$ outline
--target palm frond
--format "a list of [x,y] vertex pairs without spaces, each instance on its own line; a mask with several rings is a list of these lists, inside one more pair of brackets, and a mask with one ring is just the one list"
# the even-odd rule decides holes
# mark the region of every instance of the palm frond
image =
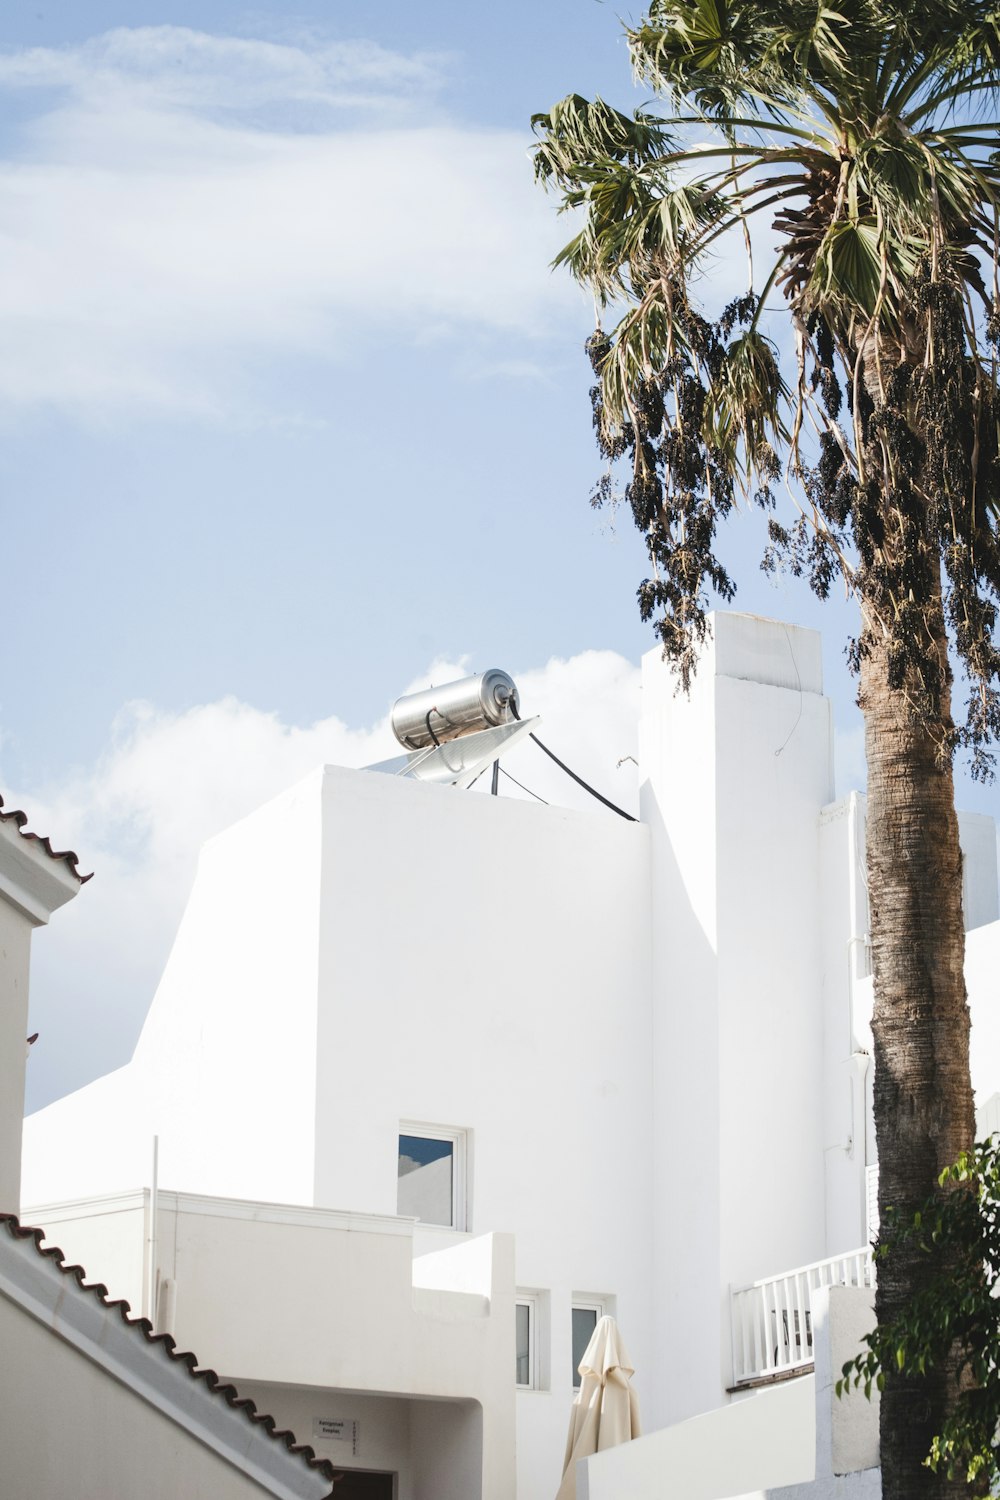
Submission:
[[566,97],[547,113],[533,115],[531,125],[538,142],[534,152],[535,178],[545,184],[553,181],[560,186],[573,186],[580,170],[597,159],[633,165],[656,160],[672,147],[673,139],[660,120],[639,110],[628,116],[608,105],[598,97],[593,102],[575,94]]
[[789,435],[783,419],[783,411],[787,410],[790,392],[781,374],[776,346],[756,329],[751,328],[729,343],[711,386],[707,414],[715,444],[725,453],[734,467],[739,463],[739,448],[742,444],[746,472],[752,471],[760,455],[787,441]]
[[[838,568],[903,658],[908,648],[898,621],[908,619],[933,546],[897,565],[887,538],[929,526],[945,574],[955,641],[983,702],[1000,653],[986,647],[988,620],[1000,615],[1000,126],[1000,4],[995,0],[698,0],[652,0],[646,18],[626,31],[636,75],[668,103],[664,115],[622,113],[573,95],[536,121],[536,173],[584,222],[556,260],[621,313],[615,328],[592,339],[597,432],[607,462],[632,461],[625,494],[658,572],[639,588],[640,608],[684,673],[690,670],[710,585],[728,599],[732,586],[714,551],[714,527],[741,491],[768,506],[783,447],[789,493],[804,486],[799,520],[788,529],[776,521],[772,539],[823,595]],[[750,262],[753,224],[769,221],[779,246],[761,298],[751,290],[713,318],[697,304],[698,277],[729,234],[743,232]],[[791,316],[797,354],[794,379],[786,379],[761,311],[772,292],[780,293]],[[937,665],[918,654],[906,658],[928,704],[942,691]],[[980,745],[989,718],[982,710],[966,731]]]

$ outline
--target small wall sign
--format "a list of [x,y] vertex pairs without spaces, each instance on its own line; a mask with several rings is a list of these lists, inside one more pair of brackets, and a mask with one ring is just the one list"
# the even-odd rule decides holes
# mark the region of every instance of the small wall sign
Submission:
[[352,1419],[342,1419],[313,1417],[313,1437],[327,1441],[351,1443],[352,1456],[357,1456],[359,1448],[359,1421]]

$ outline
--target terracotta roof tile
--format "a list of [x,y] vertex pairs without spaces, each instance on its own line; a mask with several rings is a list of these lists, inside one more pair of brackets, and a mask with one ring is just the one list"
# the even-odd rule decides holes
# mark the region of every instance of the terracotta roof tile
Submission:
[[78,867],[78,855],[72,851],[55,851],[49,838],[24,829],[29,819],[27,813],[19,809],[4,810],[3,797],[0,795],[0,822],[14,821],[17,825],[21,838],[38,843],[45,853],[54,860],[65,862],[73,875],[83,884],[91,879],[93,872],[81,876]]
[[[46,1236],[44,1229],[22,1226],[14,1214],[0,1212],[0,1222],[14,1239],[33,1239],[38,1253],[52,1261],[57,1269],[67,1276],[73,1278],[84,1292],[95,1297],[104,1306],[118,1311],[124,1323],[151,1345],[159,1345],[173,1361],[184,1365],[193,1380],[204,1382],[207,1392],[226,1401],[229,1407],[242,1412],[250,1422],[261,1425],[269,1437],[334,1485],[339,1472],[329,1460],[319,1457],[311,1446],[298,1443],[291,1430],[281,1429],[271,1415],[258,1411],[253,1399],[241,1397],[235,1385],[221,1381],[215,1370],[199,1367],[197,1357],[189,1351],[178,1351],[173,1337],[167,1333],[155,1333],[149,1318],[132,1316],[130,1305],[125,1299],[112,1299],[105,1284],[87,1281],[85,1269],[77,1264],[68,1264],[60,1248],[52,1245],[43,1248],[42,1241]],[[335,1496],[331,1486],[330,1500]]]

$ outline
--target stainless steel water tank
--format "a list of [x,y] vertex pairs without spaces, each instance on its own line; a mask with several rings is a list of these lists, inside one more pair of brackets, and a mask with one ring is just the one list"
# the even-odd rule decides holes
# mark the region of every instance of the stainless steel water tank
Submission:
[[517,689],[511,677],[500,669],[491,669],[483,673],[402,697],[393,705],[391,716],[392,727],[398,741],[409,750],[416,750],[442,743],[470,733],[514,721],[519,704]]

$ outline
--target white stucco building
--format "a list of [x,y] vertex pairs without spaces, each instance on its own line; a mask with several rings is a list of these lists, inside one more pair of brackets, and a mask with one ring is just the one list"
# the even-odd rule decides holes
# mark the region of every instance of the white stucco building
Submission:
[[[814,1265],[811,1281],[864,1281],[872,1166],[863,798],[833,801],[832,728],[815,633],[752,617],[720,614],[689,699],[654,652],[642,664],[640,821],[477,795],[365,771],[324,767],[205,846],[188,907],[132,1062],[25,1122],[24,1214],[220,1369],[375,1494],[413,1500],[549,1500],[558,1483],[578,1345],[602,1311],[616,1314],[634,1364],[646,1431],[759,1402],[739,1423],[764,1435],[778,1396],[764,1388],[813,1362],[809,1277],[784,1273]],[[1000,1020],[985,981],[1000,961],[995,830],[990,818],[962,818],[975,1086],[981,1104],[1000,1089]],[[653,1437],[632,1445],[635,1464],[662,1462]],[[706,1497],[735,1492],[709,1461]],[[159,1139],[157,1192],[151,1178],[152,1138]]]

